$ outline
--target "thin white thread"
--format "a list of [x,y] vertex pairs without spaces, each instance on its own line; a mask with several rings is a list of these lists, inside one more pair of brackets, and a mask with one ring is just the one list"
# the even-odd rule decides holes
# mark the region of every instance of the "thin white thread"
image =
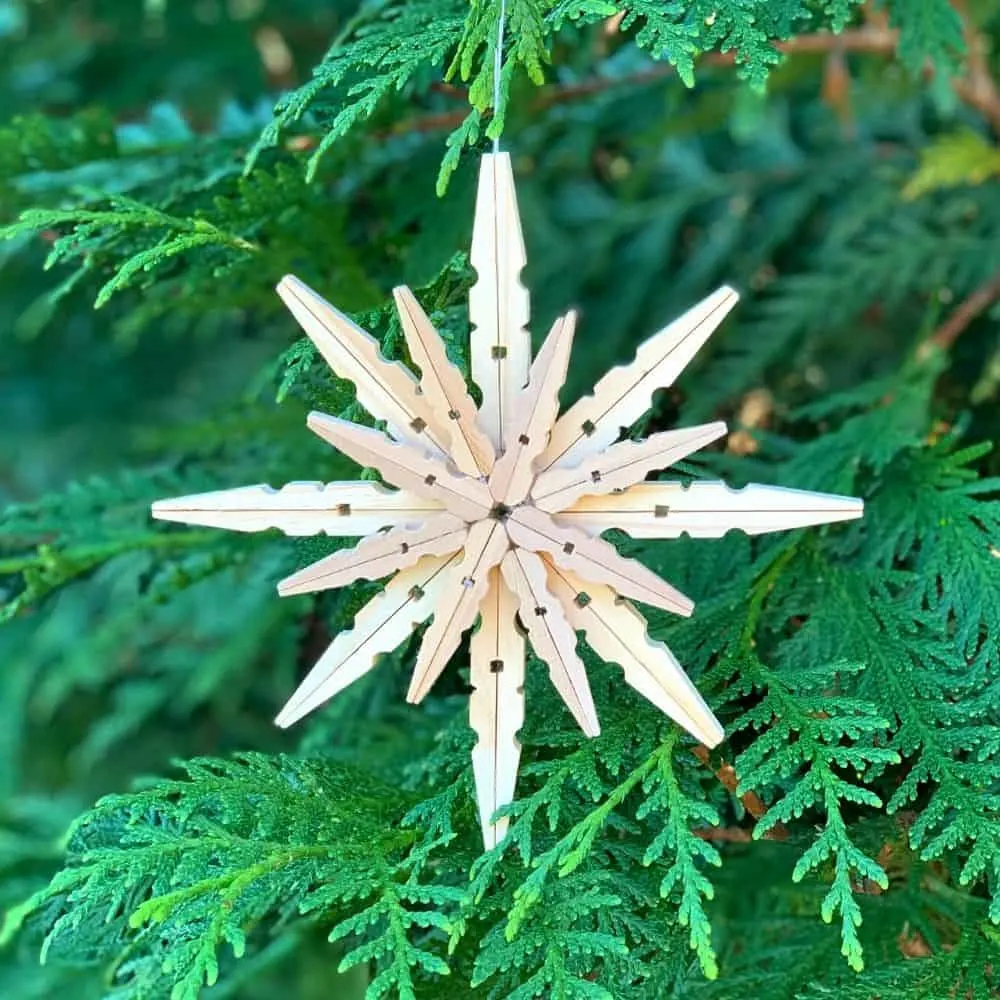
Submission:
[[[501,76],[503,64],[503,50],[506,16],[506,0],[500,0],[500,12],[494,58],[494,78],[493,105],[494,119],[498,116],[501,97]],[[499,152],[499,134],[493,140],[493,151],[495,155]]]

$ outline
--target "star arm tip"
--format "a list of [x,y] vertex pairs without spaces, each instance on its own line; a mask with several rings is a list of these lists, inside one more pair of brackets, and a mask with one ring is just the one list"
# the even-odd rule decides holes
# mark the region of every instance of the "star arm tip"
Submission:
[[412,359],[420,370],[420,388],[435,419],[437,437],[449,443],[448,456],[463,473],[475,477],[486,476],[491,472],[496,456],[490,437],[478,426],[478,412],[461,372],[449,359],[442,339],[414,294],[407,286],[396,286],[393,294],[404,335]]
[[472,753],[477,802],[485,849],[493,849],[506,834],[509,823],[507,817],[493,818],[498,809],[510,803],[514,797],[521,747],[517,735],[524,721],[524,698],[525,640],[516,627],[517,599],[506,583],[498,566],[490,571],[489,588],[480,605],[481,625],[470,639],[470,678],[469,723],[477,737]]
[[442,578],[457,556],[425,556],[415,565],[399,573],[358,612],[351,627],[338,634],[289,699],[277,717],[279,727],[286,728],[314,710],[374,668],[380,656],[395,649],[417,626],[431,615],[440,590]]
[[479,413],[480,425],[498,449],[504,447],[506,423],[517,410],[518,398],[527,383],[531,360],[531,339],[527,327],[530,310],[530,296],[520,277],[527,260],[517,205],[516,192],[509,154],[485,154],[481,160],[474,216],[470,258],[478,279],[469,291],[469,313],[472,326],[470,353],[472,376],[482,392],[483,401]]
[[859,498],[756,484],[734,489],[723,482],[698,481],[685,484],[677,481],[641,482],[618,494],[582,496],[555,516],[559,523],[581,528],[595,536],[614,527],[636,538],[675,538],[685,534],[697,538],[720,537],[732,529],[754,535],[859,519],[864,513],[864,501]]
[[285,295],[294,295],[309,287],[292,273],[285,273],[277,283],[275,287],[278,294],[284,298]]
[[[667,646],[649,637],[646,619],[629,603],[620,599],[613,589],[601,583],[587,580],[571,571],[558,566],[546,555],[549,588],[559,599],[573,628],[584,633],[589,646],[607,662],[617,664],[622,668],[625,682],[695,738],[709,745],[716,745],[723,737],[722,727]],[[588,600],[581,602],[580,597],[585,594]]]
[[548,665],[550,678],[557,691],[585,735],[595,737],[600,734],[600,726],[585,667],[577,652],[577,637],[567,619],[561,604],[547,587],[545,565],[538,554],[525,549],[512,548],[502,560],[501,571],[505,581],[517,598],[520,610],[520,616],[536,655]]
[[715,720],[715,726],[711,729],[707,731],[701,736],[700,741],[706,748],[710,750],[715,748],[723,742],[725,738],[725,731],[719,722]]
[[358,580],[375,580],[411,566],[426,555],[443,556],[457,552],[462,546],[468,533],[466,524],[449,514],[443,513],[430,518],[419,528],[399,527],[367,537],[353,547],[337,551],[284,578],[278,585],[279,596],[289,596],[344,587]]
[[307,415],[306,422],[309,428],[314,430],[318,427],[329,425],[335,425],[348,422],[319,410],[310,410]]
[[582,497],[624,491],[642,481],[648,473],[668,467],[707,446],[725,435],[728,427],[723,420],[712,423],[656,433],[645,439],[620,441],[586,458],[577,466],[551,468],[539,475],[532,486],[531,493],[535,505],[550,514],[565,510]]
[[676,614],[687,617],[694,611],[694,604],[689,598],[638,561],[620,555],[613,545],[598,537],[593,537],[559,522],[538,508],[518,508],[508,519],[508,532],[513,543],[533,552],[543,553],[557,565],[575,572],[584,578],[604,583],[626,598],[631,598]]
[[598,380],[591,394],[580,399],[555,423],[549,443],[538,464],[539,473],[557,466],[572,467],[609,446],[618,438],[621,428],[630,426],[649,408],[655,391],[672,385],[736,303],[738,296],[730,286],[723,286],[639,346],[632,361],[612,369]]
[[287,509],[293,504],[289,496],[295,488],[304,484],[291,483],[277,490],[267,484],[258,484],[157,500],[150,505],[152,519],[250,533],[276,527],[288,534],[295,533],[295,518]]
[[152,503],[150,508],[150,512],[153,519],[166,521],[183,522],[182,512],[177,509],[177,499],[168,499],[166,500],[159,500]]

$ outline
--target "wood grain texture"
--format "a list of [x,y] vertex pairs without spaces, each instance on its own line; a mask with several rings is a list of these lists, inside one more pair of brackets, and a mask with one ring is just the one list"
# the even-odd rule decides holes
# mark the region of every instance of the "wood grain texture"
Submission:
[[485,848],[492,849],[507,833],[508,821],[505,816],[494,823],[490,821],[496,810],[513,801],[521,751],[517,735],[524,721],[525,711],[524,699],[525,641],[515,626],[517,599],[505,582],[498,567],[490,571],[488,590],[480,605],[481,624],[470,640],[470,684],[469,720],[477,738],[472,754],[477,801]]
[[495,459],[493,444],[477,422],[478,413],[460,370],[448,359],[441,337],[409,288],[401,285],[393,292],[410,355],[421,372],[420,387],[434,417],[435,428],[449,445],[448,454],[459,470],[470,476],[485,477],[491,472]]
[[568,620],[574,629],[585,632],[586,639],[591,648],[606,661],[621,666],[627,683],[704,745],[714,747],[724,739],[724,730],[666,645],[649,638],[646,621],[632,605],[618,599],[614,591],[602,584],[584,580],[572,572],[554,565],[546,558],[549,588],[566,609]]
[[505,428],[505,450],[497,461],[489,480],[490,490],[495,500],[506,505],[518,504],[527,497],[535,477],[533,463],[545,448],[559,409],[559,392],[565,381],[577,316],[571,312],[556,320],[532,365],[529,383]]
[[415,626],[426,620],[433,612],[449,567],[460,558],[456,555],[442,557],[426,556],[416,565],[397,574],[356,616],[352,628],[339,633],[276,718],[277,726],[288,727],[334,696],[373,668],[379,655],[390,652],[407,638]]
[[379,431],[314,411],[307,418],[308,427],[333,446],[362,465],[375,468],[392,484],[442,504],[451,513],[465,521],[479,520],[488,514],[494,503],[486,485],[478,480],[452,473],[444,463],[410,446],[395,443]]
[[469,532],[469,525],[450,514],[442,513],[434,516],[417,529],[397,528],[367,537],[352,548],[332,553],[280,581],[277,588],[281,597],[343,587],[359,580],[375,580],[414,565],[420,558],[430,555],[447,555],[458,551],[464,544]]
[[277,286],[278,293],[334,372],[354,384],[358,402],[376,418],[386,422],[393,438],[440,456],[446,453],[447,438],[435,432],[434,415],[428,402],[421,394],[415,376],[402,363],[385,360],[377,341],[355,323],[294,276],[286,275]]
[[471,249],[471,262],[479,278],[468,294],[471,324],[470,353],[473,378],[482,391],[483,401],[480,411],[480,423],[498,450],[503,447],[506,423],[516,410],[518,398],[528,381],[531,359],[531,339],[527,327],[529,319],[529,293],[519,279],[526,257],[509,154],[483,154],[481,161]]
[[547,664],[553,685],[585,734],[592,737],[599,734],[600,728],[584,664],[576,652],[577,638],[560,603],[548,589],[546,582],[546,568],[540,557],[532,552],[515,548],[507,553],[501,565],[504,580],[517,597],[521,621],[527,631],[535,654]]
[[291,482],[277,490],[265,483],[156,501],[152,506],[152,517],[161,520],[214,527],[243,532],[255,532],[276,528],[291,536],[325,535],[340,537],[362,536],[388,527],[417,527],[429,517],[443,511],[443,505],[410,492],[390,489],[371,481],[341,482]]
[[689,616],[695,607],[692,601],[639,562],[621,556],[610,543],[559,523],[546,513],[524,505],[513,512],[507,522],[508,533],[514,545],[548,555],[557,566],[574,572],[586,579],[606,584],[622,595],[680,615]]
[[499,521],[488,519],[476,523],[470,528],[461,559],[448,574],[448,580],[434,609],[434,617],[422,641],[407,695],[408,702],[418,703],[425,697],[459,645],[463,632],[473,625],[488,587],[490,570],[499,564],[509,547],[508,535]]
[[625,597],[682,615],[692,614],[693,602],[645,566],[623,556],[599,534],[614,527],[639,538],[713,537],[735,528],[752,534],[860,517],[861,500],[754,485],[738,491],[719,483],[644,482],[647,473],[665,468],[726,433],[723,423],[658,433],[643,441],[619,440],[648,411],[657,390],[671,385],[738,300],[735,291],[724,286],[637,348],[634,360],[603,375],[592,391],[559,417],[559,395],[566,377],[576,322],[574,312],[556,321],[533,363],[529,327],[530,299],[521,279],[526,257],[509,154],[493,153],[481,158],[471,252],[476,281],[469,294],[471,369],[484,399],[479,410],[437,331],[411,290],[401,286],[393,292],[414,372],[382,355],[378,341],[300,281],[286,275],[277,291],[335,373],[355,383],[357,400],[387,431],[312,412],[307,424],[317,435],[397,489],[366,481],[251,486],[159,501],[152,508],[157,519],[253,532],[275,527],[291,535],[367,536],[354,548],[337,551],[280,581],[280,594],[302,594],[394,575],[333,640],[276,718],[289,727],[362,676],[426,622],[407,696],[409,702],[423,700],[477,621],[469,640],[470,678],[469,722],[477,737],[472,757],[484,846],[492,850],[508,832],[508,820],[491,818],[514,797],[521,748],[518,737],[525,715],[526,636],[574,718],[589,737],[601,729],[577,639],[580,632],[598,655],[621,666],[625,681],[708,748],[722,741],[723,730],[666,645],[650,638],[644,617]]
[[755,484],[736,490],[724,483],[696,481],[688,485],[678,482],[640,483],[620,494],[582,497],[555,517],[559,521],[595,535],[615,527],[636,538],[676,538],[686,534],[698,538],[720,537],[730,530],[740,530],[751,535],[861,518],[864,510],[863,501],[857,498]]
[[619,442],[598,453],[586,457],[580,465],[569,468],[555,467],[540,475],[530,490],[535,506],[550,513],[563,510],[585,495],[606,494],[626,489],[643,480],[648,473],[668,467],[725,435],[725,422],[715,422],[690,428],[656,433],[644,440]]
[[596,383],[593,394],[582,398],[567,411],[555,425],[547,449],[536,466],[542,472],[556,465],[573,466],[606,448],[618,439],[623,429],[630,426],[650,408],[654,391],[671,385],[736,303],[738,296],[732,288],[722,287],[677,320],[641,344],[633,361],[627,365],[612,369]]

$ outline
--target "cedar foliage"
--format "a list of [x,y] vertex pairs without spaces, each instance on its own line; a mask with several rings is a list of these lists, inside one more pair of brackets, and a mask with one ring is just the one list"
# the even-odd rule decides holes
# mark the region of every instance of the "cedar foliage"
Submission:
[[[0,131],[0,203],[3,207],[0,530],[0,905],[6,909],[0,992],[5,999],[135,1000],[373,998],[926,998],[996,996],[1000,946],[1000,465],[988,442],[1000,433],[999,62],[1000,2],[932,0],[509,0],[499,108],[491,108],[497,3],[406,0],[125,4],[6,0],[0,6],[1,84],[8,116]],[[477,150],[498,134],[515,157],[538,334],[570,302],[584,308],[567,400],[659,326],[724,280],[744,291],[743,303],[641,431],[723,415],[737,431],[727,446],[685,465],[685,475],[775,482],[866,497],[863,522],[767,537],[621,544],[699,601],[691,621],[652,618],[726,724],[727,742],[709,755],[622,686],[616,668],[590,663],[604,734],[584,740],[530,661],[524,759],[508,840],[484,855],[473,809],[461,661],[419,710],[402,705],[412,644],[290,734],[269,722],[305,668],[376,586],[279,601],[272,584],[332,543],[151,524],[147,507],[157,497],[261,481],[339,478],[357,473],[303,429],[306,408],[364,417],[280,309],[272,284],[292,270],[375,331],[389,357],[402,354],[387,290],[412,283],[461,360],[467,331],[468,243]]]

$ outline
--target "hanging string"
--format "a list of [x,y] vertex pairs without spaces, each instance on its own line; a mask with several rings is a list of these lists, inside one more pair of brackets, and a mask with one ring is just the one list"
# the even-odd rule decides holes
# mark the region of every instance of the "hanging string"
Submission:
[[[494,72],[493,107],[494,119],[498,115],[501,97],[501,77],[503,62],[503,48],[506,20],[506,0],[500,0],[500,12],[494,58]],[[493,154],[499,153],[499,134],[493,140]]]

